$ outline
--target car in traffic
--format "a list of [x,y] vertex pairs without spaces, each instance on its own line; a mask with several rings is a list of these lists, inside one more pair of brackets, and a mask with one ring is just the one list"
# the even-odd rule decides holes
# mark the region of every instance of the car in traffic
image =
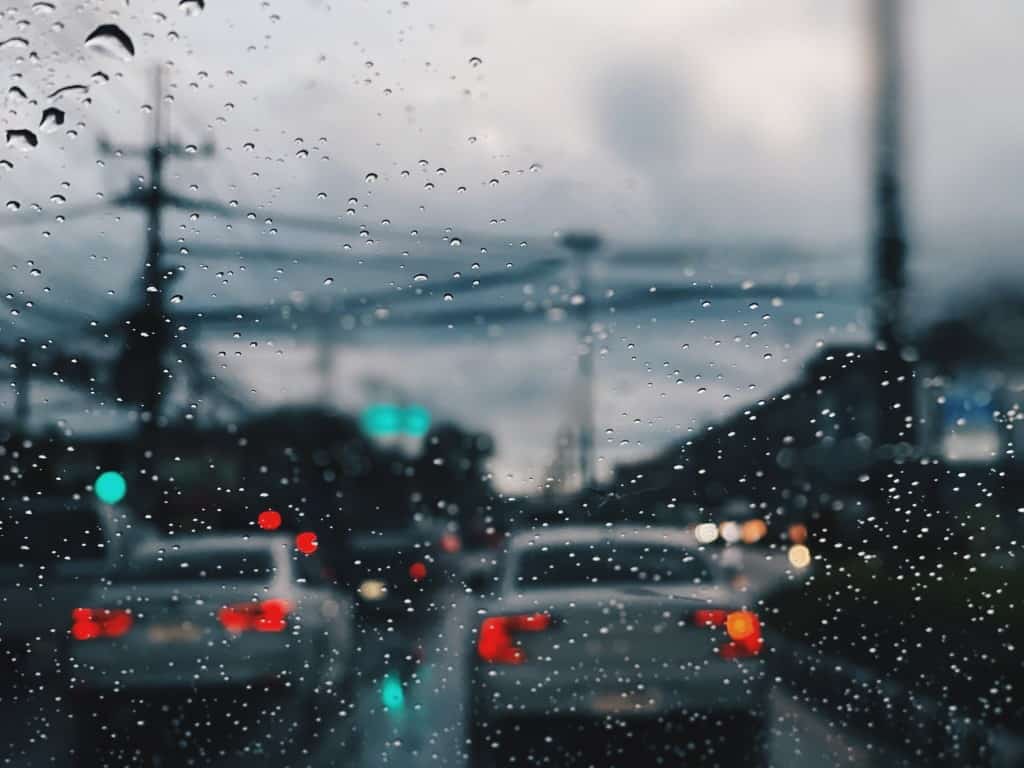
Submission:
[[129,508],[99,503],[90,497],[74,496],[11,496],[0,501],[0,640],[5,650],[5,663],[0,666],[0,683],[6,689],[35,675],[32,664],[47,663],[58,649],[56,639],[65,631],[70,611],[139,544],[153,534],[148,524],[136,521]]
[[429,606],[438,589],[448,581],[456,569],[455,559],[462,547],[459,535],[443,526],[430,523],[420,523],[401,528],[361,532],[351,536],[347,545],[348,552],[343,571],[344,582],[353,593],[359,615],[368,619],[394,619],[406,615],[413,615]]
[[546,528],[513,535],[498,568],[493,593],[483,596],[470,640],[472,664],[468,696],[470,755],[474,768],[498,764],[524,750],[523,761],[573,759],[585,748],[638,750],[655,759],[687,763],[692,759],[720,766],[752,766],[764,763],[768,712],[768,682],[763,663],[764,640],[761,619],[687,530],[663,527],[577,525]]
[[300,554],[289,537],[275,534],[252,536],[219,534],[159,538],[136,550],[130,561],[70,613],[68,649],[73,705],[81,764],[89,764],[98,749],[104,751],[142,719],[140,709],[205,699],[227,703],[228,708],[247,698],[262,699],[274,719],[287,724],[290,737],[298,743],[308,740],[320,714],[328,708],[335,712],[352,704],[354,640],[350,599],[323,577],[318,557]]

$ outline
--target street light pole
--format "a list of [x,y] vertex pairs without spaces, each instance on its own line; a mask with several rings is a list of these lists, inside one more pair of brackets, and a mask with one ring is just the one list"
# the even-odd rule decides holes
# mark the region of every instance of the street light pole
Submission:
[[892,505],[888,490],[890,470],[886,463],[903,455],[900,446],[914,445],[915,386],[912,366],[904,359],[903,346],[906,342],[905,313],[906,264],[908,250],[903,201],[903,152],[904,148],[903,111],[905,92],[902,42],[904,7],[902,0],[872,0],[870,34],[873,57],[873,146],[874,163],[872,189],[874,212],[874,257],[876,273],[875,308],[876,342],[875,427],[874,432],[877,463],[874,478],[877,508],[884,513],[890,513]]
[[578,452],[581,487],[584,492],[593,489],[595,477],[594,462],[595,384],[594,337],[592,315],[592,298],[590,284],[590,260],[601,244],[601,238],[593,233],[578,232],[565,234],[560,242],[573,253],[578,276],[578,294],[582,300],[580,316],[578,360],[580,384],[579,396],[577,401],[578,419]]

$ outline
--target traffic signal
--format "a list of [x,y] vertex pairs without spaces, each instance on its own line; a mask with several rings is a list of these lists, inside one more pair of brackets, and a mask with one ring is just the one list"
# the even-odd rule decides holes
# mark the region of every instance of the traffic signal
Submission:
[[125,478],[121,473],[114,471],[105,471],[97,477],[94,483],[94,493],[101,502],[108,504],[117,504],[125,497],[127,488]]
[[362,412],[361,421],[364,432],[371,437],[379,438],[403,435],[413,437],[424,437],[429,430],[432,420],[430,411],[422,405],[400,405],[388,403],[377,403],[369,406]]

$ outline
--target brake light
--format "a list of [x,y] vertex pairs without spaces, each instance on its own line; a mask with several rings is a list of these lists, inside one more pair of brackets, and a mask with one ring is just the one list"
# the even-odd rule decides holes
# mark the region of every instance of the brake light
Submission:
[[748,611],[728,611],[720,609],[699,609],[693,613],[693,623],[700,627],[724,627],[730,641],[718,649],[719,656],[730,659],[753,656],[759,654],[763,645],[760,621],[755,613]]
[[428,571],[426,565],[422,562],[418,561],[410,564],[408,571],[410,578],[414,581],[419,581],[426,578]]
[[514,635],[518,633],[544,631],[553,625],[553,619],[548,613],[538,613],[485,618],[480,628],[477,644],[478,655],[482,660],[490,663],[521,664],[526,660],[525,652],[515,643]]
[[77,640],[89,640],[103,637],[114,638],[123,636],[130,630],[133,624],[133,619],[130,609],[111,609],[77,608],[72,611],[71,636]]
[[218,613],[218,619],[225,629],[233,633],[238,634],[246,631],[269,632],[283,632],[287,627],[286,618],[291,609],[291,605],[287,601],[280,599],[270,599],[259,602],[240,603],[222,607]]

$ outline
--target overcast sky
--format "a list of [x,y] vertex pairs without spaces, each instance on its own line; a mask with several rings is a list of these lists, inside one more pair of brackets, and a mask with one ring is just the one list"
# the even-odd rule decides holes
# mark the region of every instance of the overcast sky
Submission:
[[[38,131],[38,147],[0,149],[4,198],[21,206],[7,212],[0,259],[10,268],[6,289],[45,307],[70,308],[91,319],[109,318],[138,300],[142,221],[135,211],[107,210],[91,217],[55,220],[62,210],[111,200],[145,170],[137,158],[104,156],[96,140],[135,146],[152,130],[152,68],[163,65],[165,108],[174,140],[214,146],[213,157],[188,156],[170,161],[168,176],[173,189],[257,213],[255,222],[169,211],[164,232],[175,260],[188,267],[176,287],[187,310],[408,288],[417,274],[450,281],[454,273],[494,275],[554,254],[552,231],[571,227],[599,228],[611,251],[683,241],[720,244],[711,260],[676,264],[654,271],[610,269],[599,285],[675,286],[689,281],[823,279],[846,287],[862,285],[867,270],[869,74],[866,2],[793,0],[764,3],[642,0],[332,2],[209,0],[199,15],[188,15],[174,2],[19,3],[3,15],[1,40],[24,37],[28,46],[1,42],[5,128]],[[979,291],[993,280],[1015,277],[1024,200],[1021,194],[1024,101],[1016,96],[1024,6],[1014,1],[907,3],[909,210],[914,234],[914,314],[931,318],[949,305],[948,288]],[[602,318],[598,421],[605,465],[654,450],[715,416],[783,386],[817,344],[864,338],[867,317],[849,302],[798,302],[767,310],[764,298],[700,308],[696,302]],[[466,328],[371,336],[337,349],[329,397],[338,406],[357,409],[381,392],[376,381],[430,403],[439,416],[496,433],[495,470],[507,488],[529,488],[552,457],[555,430],[571,420],[576,344],[571,323],[470,332]],[[245,332],[240,338],[203,339],[225,376],[259,405],[318,397],[315,350],[302,341]],[[173,254],[178,247],[317,248],[337,257],[337,263],[249,265]],[[574,290],[567,272],[479,295],[477,306],[517,304]],[[128,62],[82,44],[99,24],[118,24],[131,37],[136,55]],[[785,242],[811,258],[783,261],[729,256],[732,244]],[[0,328],[6,338],[55,334],[39,315],[26,311]],[[322,217],[350,227],[332,234],[267,220],[293,213]],[[117,420],[108,407],[75,405],[66,416],[81,428]],[[43,108],[58,105],[67,119],[52,133],[37,128]],[[90,90],[47,98],[58,87],[82,83]],[[460,249],[449,248],[451,236],[464,238]],[[454,307],[471,293],[454,291]]]

